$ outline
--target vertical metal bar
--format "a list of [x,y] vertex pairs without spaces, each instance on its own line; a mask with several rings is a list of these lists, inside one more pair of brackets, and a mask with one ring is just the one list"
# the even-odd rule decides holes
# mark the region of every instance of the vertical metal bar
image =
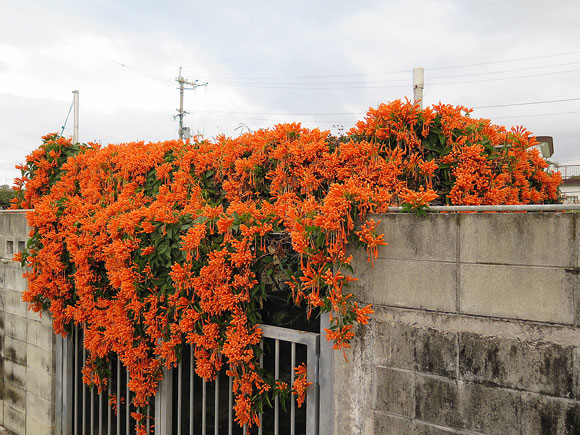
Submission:
[[190,411],[189,420],[189,435],[194,435],[194,386],[195,374],[194,367],[195,367],[194,363],[194,359],[193,346],[190,346],[190,364],[189,368],[190,376],[189,407]]
[[55,416],[57,432],[63,435],[71,435],[73,432],[72,424],[73,414],[73,395],[74,353],[74,331],[67,337],[55,336],[56,348],[56,381],[55,379],[56,390]]
[[232,435],[233,433],[233,379],[230,375],[229,378],[229,383],[228,404],[228,435]]
[[121,435],[121,367],[120,358],[117,358],[117,379],[116,410],[117,408],[116,417],[116,431],[117,435]]
[[98,411],[99,416],[98,425],[98,435],[104,435],[102,434],[103,412],[103,395],[102,393],[97,396],[98,398],[98,407],[99,413]]
[[[332,343],[327,340],[323,339],[320,342],[319,369],[319,382],[320,388],[319,393],[319,397],[325,398],[319,402],[319,435],[330,435],[334,434],[334,357],[335,352],[332,348]],[[330,320],[328,315],[322,315],[320,322],[320,332],[323,333],[325,329],[330,329]]]
[[181,435],[181,431],[182,401],[182,363],[179,363],[177,370],[177,379],[178,377],[177,386],[177,435]]
[[246,435],[247,433],[247,424],[244,424],[243,427],[243,435]]
[[[279,435],[279,400],[278,396],[275,397],[274,412],[274,435]],[[279,378],[279,340],[275,338],[275,379],[278,380]]]
[[206,435],[206,381],[204,377],[202,385],[202,435]]
[[219,424],[219,383],[220,385],[219,378],[219,372],[218,374],[217,372],[215,381],[214,406],[214,435],[220,435],[218,434]]
[[[291,388],[294,382],[295,374],[294,369],[296,365],[296,343],[292,341],[291,346],[291,365],[290,370]],[[291,411],[290,430],[291,435],[295,435],[295,402],[294,395],[290,394],[291,407]]]
[[163,370],[163,380],[160,382],[158,391],[155,397],[155,435],[167,435],[172,433],[172,386],[173,372],[165,368]]
[[73,331],[74,351],[74,374],[73,372],[74,392],[74,433],[79,435],[79,418],[80,413],[79,406],[80,402],[78,393],[79,371],[80,373],[79,366],[80,353],[79,340],[79,328],[75,327]]
[[[261,412],[259,415],[259,419],[260,425],[258,429],[258,435],[263,435],[263,415]],[[261,351],[259,363],[260,364],[260,368],[263,368],[263,346],[264,348],[263,342],[263,338],[260,343],[260,347]]]
[[129,380],[129,375],[128,370],[125,369],[126,377],[126,385],[125,392],[126,396],[125,407],[126,412],[125,419],[126,435],[130,435],[130,416],[131,412],[130,408],[131,404],[130,395],[130,391],[128,386]]
[[63,415],[62,419],[63,425],[62,435],[71,435],[73,432],[73,408],[74,410],[73,400],[76,400],[72,393],[73,389],[74,367],[74,360],[75,346],[73,337],[72,335],[63,340],[63,373],[63,405],[62,407]]
[[306,404],[306,420],[307,424],[306,431],[306,435],[314,435],[318,434],[319,425],[318,422],[319,400],[318,370],[319,348],[320,337],[318,335],[314,344],[307,346],[307,381],[313,384],[307,389]]
[[147,405],[146,412],[146,430],[148,435],[150,435],[150,431],[151,413],[151,406],[149,405]]
[[[86,386],[84,382],[82,382],[82,377],[81,379],[82,385],[81,390],[82,388],[82,413],[81,417],[82,429],[82,434],[85,435],[86,433],[86,413],[87,415],[86,408]],[[84,346],[84,338],[83,336],[82,343],[82,364],[84,365],[86,361],[86,350]]]
[[56,392],[55,415],[56,430],[60,434],[65,434],[63,420],[64,415],[63,411],[64,397],[65,394],[63,386],[63,373],[64,365],[63,360],[64,354],[63,345],[64,345],[62,336],[57,336],[56,341],[55,358],[56,356],[55,385]]
[[108,382],[107,393],[107,397],[106,401],[107,407],[107,435],[111,435],[112,433],[112,410],[110,405],[108,401],[109,396],[110,397],[111,393],[112,375]]
[[90,390],[90,401],[89,399],[90,407],[90,425],[89,432],[90,430],[90,435],[94,435],[94,403],[95,395],[94,386],[92,386]]

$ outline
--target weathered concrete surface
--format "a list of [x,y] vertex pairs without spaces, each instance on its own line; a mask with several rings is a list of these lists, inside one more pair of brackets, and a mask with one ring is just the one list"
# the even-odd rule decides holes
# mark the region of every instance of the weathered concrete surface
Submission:
[[351,288],[361,303],[372,303],[375,311],[368,328],[359,328],[351,350],[347,352],[348,362],[340,361],[335,376],[336,385],[345,384],[335,396],[335,433],[417,434],[565,434],[580,434],[580,283],[578,266],[580,226],[577,214],[567,213],[431,215],[426,219],[398,214],[378,217],[388,245],[380,249],[374,268],[367,263],[365,253],[357,254],[353,263],[356,276],[360,278]]
[[566,268],[575,267],[577,243],[573,237],[576,217],[575,213],[487,213],[483,214],[462,214],[459,219],[460,233],[460,262],[466,263],[520,265],[561,267]]
[[29,231],[24,214],[12,214],[0,213],[0,338],[1,342],[0,365],[0,424],[15,434],[40,435],[54,433],[55,385],[55,368],[54,337],[49,316],[45,315],[40,319],[36,313],[30,312],[22,299],[22,293],[26,287],[19,265],[9,260],[18,251],[23,249]]
[[335,366],[334,371],[334,433],[342,435],[359,434],[369,435],[374,434],[373,406],[377,392],[377,385],[375,375],[375,368],[372,363],[374,359],[372,330],[365,330],[359,327],[357,338],[350,349],[345,350],[344,358],[337,355],[334,359]]
[[[453,263],[425,261],[402,260],[386,259],[378,258],[375,262],[370,275],[365,277],[365,281],[370,279],[371,283],[366,289],[366,302],[376,304],[427,309],[437,311],[454,312],[456,308],[456,283],[457,265]],[[426,287],[430,291],[425,291]]]
[[461,264],[459,295],[460,312],[478,315],[520,319],[555,323],[574,324],[574,306],[573,301],[574,289],[568,279],[568,274],[564,268],[471,264]]

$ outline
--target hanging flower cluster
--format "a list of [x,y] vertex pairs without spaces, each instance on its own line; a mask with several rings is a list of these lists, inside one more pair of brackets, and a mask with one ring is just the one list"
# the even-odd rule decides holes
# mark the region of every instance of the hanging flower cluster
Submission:
[[[440,204],[514,204],[557,201],[560,174],[547,172],[547,164],[531,146],[535,143],[530,133],[522,129],[508,131],[485,120],[471,119],[467,108],[439,105],[423,110],[409,102],[397,101],[374,108],[345,137],[335,138],[325,131],[304,129],[300,124],[284,124],[231,139],[129,143],[102,147],[96,144],[76,145],[56,134],[45,136],[43,145],[29,156],[17,183],[19,191],[15,207],[35,209],[27,215],[33,229],[27,250],[21,257],[29,284],[23,297],[35,311],[50,310],[55,332],[66,336],[75,324],[83,327],[88,358],[84,368],[84,382],[101,388],[106,385],[108,364],[115,354],[128,370],[134,405],[139,411],[149,403],[162,377],[162,367],[176,365],[184,342],[194,347],[196,374],[211,381],[223,367],[234,380],[236,420],[241,424],[256,424],[266,397],[291,391],[301,404],[307,387],[305,366],[297,368],[297,382],[291,387],[267,375],[259,368],[261,307],[269,285],[292,294],[293,301],[309,314],[329,313],[331,321],[327,336],[338,350],[349,346],[355,323],[367,324],[372,308],[359,306],[348,291],[348,283],[354,279],[346,249],[349,243],[367,248],[369,262],[377,258],[377,247],[386,244],[369,214],[386,212],[390,205],[410,204],[415,208],[435,201]],[[138,428],[144,433],[144,421],[139,417]]]

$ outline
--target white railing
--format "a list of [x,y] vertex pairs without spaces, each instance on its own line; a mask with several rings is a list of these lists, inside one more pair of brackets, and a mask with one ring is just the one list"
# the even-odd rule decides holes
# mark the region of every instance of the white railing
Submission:
[[[263,331],[261,366],[272,371],[276,379],[281,379],[291,385],[294,380],[294,367],[302,363],[307,365],[307,381],[312,383],[307,392],[305,407],[297,409],[295,396],[289,397],[289,405],[284,410],[277,397],[274,401],[273,408],[260,415],[261,426],[250,428],[240,428],[234,420],[232,380],[223,373],[213,382],[207,382],[195,375],[193,352],[190,346],[185,346],[181,361],[175,369],[164,371],[164,379],[160,384],[154,403],[146,413],[155,419],[147,418],[148,432],[154,420],[154,433],[158,435],[229,434],[318,435],[327,431],[319,431],[319,374],[320,334],[264,325],[260,325]],[[107,391],[100,395],[82,383],[82,367],[86,358],[86,351],[82,344],[82,331],[76,328],[71,337],[65,339],[59,338],[57,344],[56,415],[57,433],[65,435],[130,435],[134,433],[134,424],[129,415],[135,410],[130,403],[131,394],[127,386],[127,372],[117,360],[113,365]],[[117,396],[117,412],[107,401],[112,394]]]

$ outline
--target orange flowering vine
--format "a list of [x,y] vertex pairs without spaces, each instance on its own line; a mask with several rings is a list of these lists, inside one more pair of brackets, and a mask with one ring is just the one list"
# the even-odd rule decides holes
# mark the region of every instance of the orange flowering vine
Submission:
[[[135,410],[144,409],[155,394],[164,368],[177,364],[183,344],[192,345],[196,374],[210,381],[222,370],[233,377],[236,419],[239,424],[259,424],[258,412],[275,395],[291,389],[259,367],[261,331],[258,326],[266,315],[270,298],[291,294],[294,302],[307,313],[328,313],[332,321],[326,335],[338,350],[348,348],[356,324],[367,324],[372,308],[359,306],[347,288],[353,277],[347,248],[355,244],[367,249],[369,261],[376,259],[384,238],[368,214],[386,212],[390,206],[408,204],[416,209],[435,204],[516,204],[558,201],[560,174],[547,171],[547,164],[532,147],[536,139],[522,128],[507,130],[486,120],[470,118],[468,109],[441,104],[426,109],[399,100],[373,108],[344,138],[332,138],[327,131],[305,129],[299,124],[284,124],[236,137],[112,145],[76,144],[54,133],[43,137],[43,144],[29,155],[16,184],[17,194],[14,207],[35,209],[26,215],[33,231],[21,259],[29,285],[23,297],[35,311],[50,310],[55,333],[66,335],[76,326],[83,326],[87,355],[82,380],[101,389],[107,381],[107,369],[115,355],[128,371]],[[305,366],[298,366],[292,390],[301,405],[308,385]],[[143,433],[146,418],[139,412],[133,414],[139,433]]]

